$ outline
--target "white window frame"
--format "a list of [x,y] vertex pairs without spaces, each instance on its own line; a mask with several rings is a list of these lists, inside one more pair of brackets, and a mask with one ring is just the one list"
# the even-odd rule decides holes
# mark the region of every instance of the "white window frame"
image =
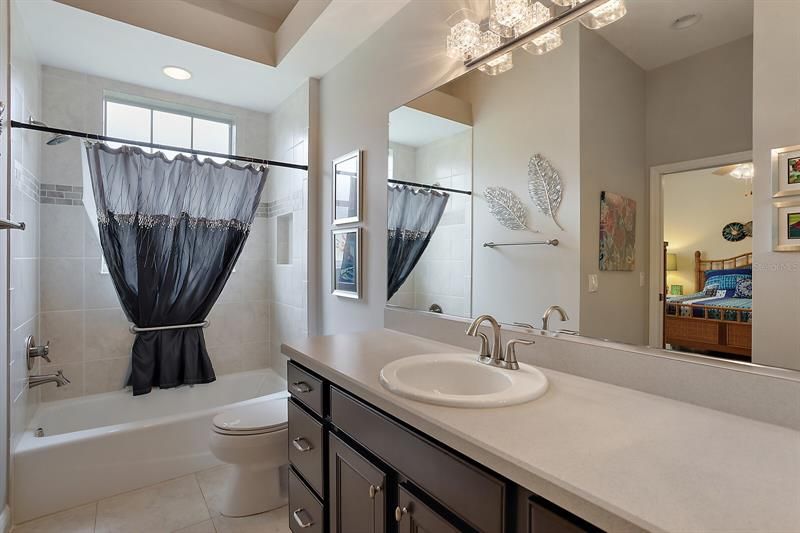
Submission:
[[150,132],[149,139],[143,142],[153,143],[153,116],[155,111],[170,113],[185,116],[191,119],[190,132],[190,146],[180,147],[194,150],[194,119],[201,119],[225,124],[229,126],[228,148],[225,154],[235,154],[235,123],[232,116],[198,108],[119,93],[113,92],[105,92],[103,100],[103,134],[107,136],[107,104],[110,102],[124,105],[133,106],[149,110],[150,114]]

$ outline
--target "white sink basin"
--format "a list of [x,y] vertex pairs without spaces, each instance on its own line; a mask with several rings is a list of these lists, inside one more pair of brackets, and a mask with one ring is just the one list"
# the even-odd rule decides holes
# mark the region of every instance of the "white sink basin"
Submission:
[[384,366],[380,374],[380,380],[383,386],[394,394],[422,402],[439,405],[470,408],[484,408],[508,406],[532,401],[545,393],[549,383],[545,375],[535,367],[520,363],[519,370],[507,370],[480,363],[475,353],[432,353],[412,356],[397,360]]

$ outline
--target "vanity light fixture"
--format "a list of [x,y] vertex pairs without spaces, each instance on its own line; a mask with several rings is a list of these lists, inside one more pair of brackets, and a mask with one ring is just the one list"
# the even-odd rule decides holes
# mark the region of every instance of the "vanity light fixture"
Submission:
[[467,61],[481,53],[481,33],[478,18],[471,10],[464,8],[457,11],[447,19],[447,23],[450,28],[446,43],[446,52],[448,56],[456,60]]
[[162,68],[163,74],[173,79],[181,81],[189,80],[192,76],[191,72],[181,67],[176,66],[172,65],[167,65]]
[[[512,52],[508,52],[492,60],[488,61],[480,66],[479,70],[490,76],[496,76],[513,68]],[[502,44],[502,40],[501,36],[490,30],[481,33],[481,49],[488,52],[497,48]]]
[[601,28],[623,17],[627,12],[624,0],[549,0],[554,4],[568,8],[554,14],[542,2],[529,0],[493,0],[489,17],[481,20],[469,9],[461,9],[448,18],[447,23],[450,28],[446,41],[446,52],[449,57],[463,61],[468,68],[477,67],[486,74],[497,75],[513,67],[512,51],[521,44],[524,50],[537,56],[548,52],[562,45],[561,26],[578,18],[585,27],[592,29]]

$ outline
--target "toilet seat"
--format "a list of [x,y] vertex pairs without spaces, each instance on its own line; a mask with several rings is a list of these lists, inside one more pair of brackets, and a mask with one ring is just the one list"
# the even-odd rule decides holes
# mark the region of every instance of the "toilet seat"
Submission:
[[282,398],[265,402],[261,402],[245,406],[235,407],[217,415],[213,419],[213,431],[219,434],[236,436],[269,434],[282,430],[288,427],[287,399]]

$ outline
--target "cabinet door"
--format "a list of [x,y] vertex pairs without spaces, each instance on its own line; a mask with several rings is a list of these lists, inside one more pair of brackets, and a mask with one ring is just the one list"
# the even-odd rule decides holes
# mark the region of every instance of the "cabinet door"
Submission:
[[460,533],[459,529],[454,526],[418,499],[411,495],[403,486],[398,488],[398,505],[395,511],[395,519],[398,523],[398,533]]
[[584,520],[525,490],[520,490],[517,505],[517,518],[518,522],[517,533],[603,533],[600,529],[590,524]]
[[331,433],[329,450],[330,520],[332,533],[386,533],[386,473]]

